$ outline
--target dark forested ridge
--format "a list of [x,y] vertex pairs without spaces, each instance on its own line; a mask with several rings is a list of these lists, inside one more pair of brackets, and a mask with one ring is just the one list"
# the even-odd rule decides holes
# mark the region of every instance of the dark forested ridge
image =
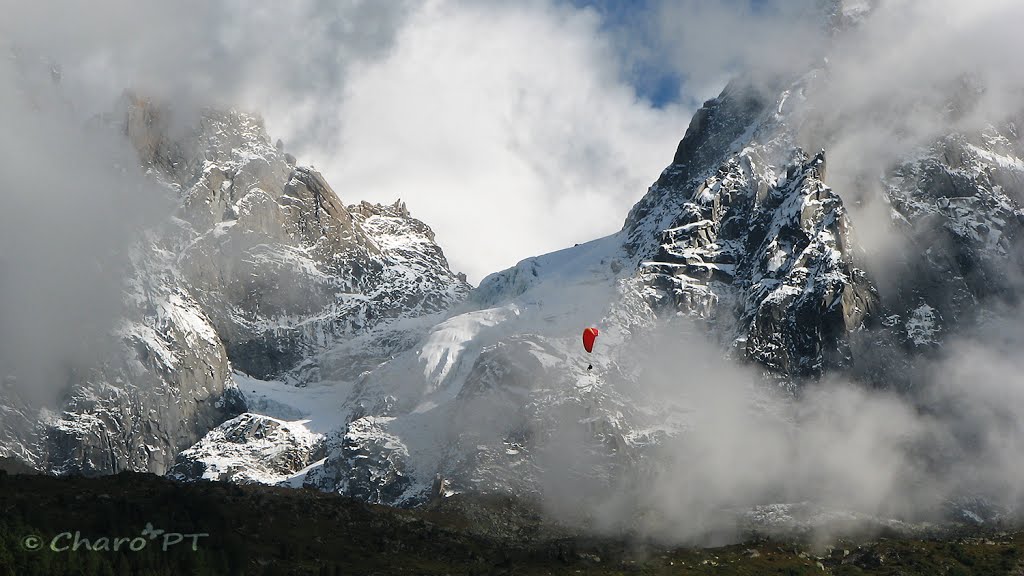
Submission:
[[1018,532],[957,533],[938,538],[876,538],[858,543],[834,542],[831,548],[794,540],[757,537],[743,544],[714,548],[669,548],[643,542],[582,536],[548,523],[527,503],[501,497],[451,497],[414,510],[393,509],[322,492],[210,482],[183,484],[152,475],[131,473],[95,478],[0,474],[0,575],[88,575],[457,574],[823,574],[1020,574],[1024,535]]

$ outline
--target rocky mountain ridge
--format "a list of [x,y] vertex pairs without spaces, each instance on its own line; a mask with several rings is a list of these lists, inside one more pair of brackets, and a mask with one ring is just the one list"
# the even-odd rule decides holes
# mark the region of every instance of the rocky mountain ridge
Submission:
[[171,108],[128,93],[105,124],[120,129],[138,152],[141,163],[176,209],[173,215],[148,232],[132,250],[125,282],[125,317],[115,335],[117,353],[101,366],[83,366],[69,376],[68,390],[58,411],[6,397],[3,453],[50,472],[112,473],[122,470],[166,471],[181,452],[222,422],[244,411],[245,405],[233,371],[242,370],[265,377],[281,376],[302,384],[319,372],[314,355],[357,333],[444,310],[463,299],[469,288],[464,278],[451,271],[428,226],[412,217],[401,201],[390,207],[363,203],[345,206],[317,171],[302,166],[270,141],[259,118],[235,111],[204,110],[195,118],[179,118]]
[[[949,134],[895,163],[881,180],[888,215],[905,249],[893,250],[898,268],[891,283],[859,246],[858,226],[840,191],[829,187],[829,166],[845,159],[805,153],[797,144],[816,113],[807,103],[823,72],[814,71],[779,87],[774,99],[737,81],[695,115],[672,163],[630,213],[621,233],[530,260],[485,278],[464,305],[444,315],[407,349],[361,376],[350,389],[333,396],[339,409],[329,417],[299,409],[324,436],[285,483],[309,486],[391,504],[410,505],[450,492],[551,493],[551,468],[562,470],[561,479],[594,494],[626,484],[641,484],[666,442],[685,437],[698,407],[664,401],[648,383],[661,333],[698,328],[720,343],[722,353],[754,365],[790,394],[821,378],[841,376],[874,388],[911,389],[920,373],[912,367],[927,360],[945,338],[965,329],[1013,293],[1013,279],[997,273],[1016,266],[1023,152],[1009,125],[993,125],[978,134]],[[225,452],[210,438],[182,457],[181,467],[223,460]],[[256,382],[250,401],[287,404],[280,382]],[[587,325],[601,325],[600,349],[591,357],[580,350],[577,331]],[[751,406],[759,406],[770,388],[750,390]],[[574,439],[563,453],[564,438]]]

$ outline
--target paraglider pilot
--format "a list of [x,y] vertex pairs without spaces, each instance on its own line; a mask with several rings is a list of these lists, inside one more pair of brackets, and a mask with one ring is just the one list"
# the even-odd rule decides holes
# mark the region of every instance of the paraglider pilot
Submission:
[[[585,349],[588,353],[592,353],[595,341],[599,333],[599,329],[592,327],[588,327],[583,332],[583,344]],[[593,368],[592,364],[588,364],[587,370],[589,371]]]

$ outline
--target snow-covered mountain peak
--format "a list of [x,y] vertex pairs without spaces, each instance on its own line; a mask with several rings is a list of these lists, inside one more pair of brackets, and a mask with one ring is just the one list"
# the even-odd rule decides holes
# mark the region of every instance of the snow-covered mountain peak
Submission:
[[[162,119],[170,114],[151,102],[132,100],[128,110],[128,133],[144,162],[150,162],[181,194],[180,216],[187,224],[177,262],[211,317],[237,369],[258,377],[280,376],[301,365],[305,374],[314,368],[307,361],[335,343],[396,319],[440,312],[463,298],[468,290],[465,279],[452,272],[429,227],[410,216],[401,201],[389,207],[362,203],[346,207],[318,171],[299,165],[278,146],[272,145],[260,118],[235,111],[204,110],[190,123],[181,118],[177,127]],[[294,375],[297,382],[308,376]]]
[[[2,430],[12,448],[3,450],[46,470],[100,473],[129,469],[165,472],[182,452],[222,422],[248,408],[267,412],[230,420],[211,443],[235,447],[231,457],[254,462],[274,452],[274,445],[295,441],[303,454],[337,423],[327,424],[318,408],[303,401],[275,402],[255,392],[250,375],[284,380],[278,391],[322,382],[320,360],[328,361],[327,373],[339,366],[375,366],[411,344],[408,329],[462,301],[470,288],[463,277],[452,272],[429,227],[411,216],[403,204],[346,206],[318,171],[300,165],[267,135],[260,117],[232,110],[181,110],[127,91],[119,103],[111,125],[120,126],[156,186],[172,199],[173,214],[144,234],[133,250],[125,283],[127,312],[115,336],[123,345],[122,354],[100,367],[84,367],[71,376],[65,404],[34,426],[30,408],[20,407]],[[375,343],[348,355],[327,355],[364,336]],[[328,398],[343,397],[349,383],[319,387]],[[228,476],[266,481],[274,471]],[[288,458],[282,464],[288,471],[303,459]],[[235,431],[255,429],[274,431],[259,435]],[[306,416],[305,424],[281,420]],[[189,454],[207,454],[199,447]]]

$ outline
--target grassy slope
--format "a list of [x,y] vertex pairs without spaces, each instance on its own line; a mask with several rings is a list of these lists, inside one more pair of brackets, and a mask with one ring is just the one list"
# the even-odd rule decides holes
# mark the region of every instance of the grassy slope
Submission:
[[[763,539],[740,545],[707,549],[676,549],[578,536],[544,522],[525,504],[504,498],[455,497],[423,510],[398,510],[313,491],[214,483],[180,484],[153,475],[129,474],[98,478],[61,478],[0,474],[0,575],[45,575],[296,574],[664,574],[767,575],[824,574],[946,574],[950,575],[1023,574],[1024,533],[963,534],[935,540],[888,538],[813,552],[803,544]],[[45,544],[58,533],[80,531],[83,538],[139,536],[148,521],[156,528],[184,533],[209,532],[193,552],[189,541],[160,551],[161,535],[139,552],[25,550],[24,537],[37,534]]]

